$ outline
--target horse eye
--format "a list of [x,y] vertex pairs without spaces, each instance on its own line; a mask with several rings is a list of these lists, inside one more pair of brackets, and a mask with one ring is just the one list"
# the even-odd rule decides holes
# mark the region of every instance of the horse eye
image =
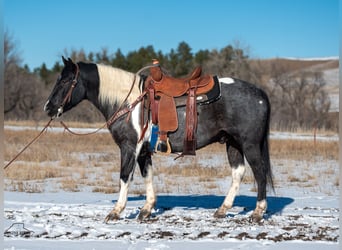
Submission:
[[70,81],[67,79],[63,79],[59,81],[61,82],[60,83],[64,85],[68,83]]

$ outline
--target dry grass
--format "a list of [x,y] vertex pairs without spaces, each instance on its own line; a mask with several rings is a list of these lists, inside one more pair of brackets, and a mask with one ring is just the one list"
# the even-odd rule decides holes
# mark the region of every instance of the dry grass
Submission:
[[[76,136],[65,133],[55,133],[48,131],[24,153],[5,171],[5,190],[32,192],[44,192],[44,180],[49,179],[57,189],[76,192],[86,187],[90,187],[93,192],[116,193],[119,189],[120,156],[118,148],[113,141],[109,133],[102,133],[86,136]],[[208,193],[220,188],[216,181],[220,179],[225,180],[232,174],[226,156],[224,145],[214,144],[198,151],[196,158],[185,164],[178,164],[181,160],[171,167],[154,158],[154,172],[156,185],[159,192],[167,193],[177,190],[181,192],[196,192],[191,185],[195,182],[199,183]],[[308,186],[317,184],[317,177],[308,171],[312,162],[323,161],[338,161],[338,142],[334,141],[330,142],[318,141],[314,145],[313,141],[287,140],[270,140],[270,153],[272,161],[276,160],[278,175],[286,176],[285,181]],[[26,130],[20,131],[5,130],[5,143],[4,157],[6,162],[12,159],[39,131]],[[339,186],[339,180],[336,176],[338,170],[327,167],[321,170],[317,175],[331,177],[335,186]],[[145,189],[142,178],[135,178],[133,188],[129,193],[144,194]],[[305,161],[302,167],[300,175],[290,174],[299,167],[289,161]],[[254,183],[252,171],[248,168],[243,183]],[[218,155],[225,155],[224,162],[220,159],[215,161]]]
[[[67,165],[71,155],[75,153],[89,152],[89,153],[108,151],[108,146],[116,147],[109,133],[99,133],[95,135],[83,136],[76,136],[65,133],[57,133],[47,132],[35,143],[22,154],[18,160],[27,162],[35,162],[54,161],[63,159]],[[29,142],[38,134],[38,132],[29,130],[18,131],[4,130],[5,138],[4,156],[5,160],[10,160]]]
[[338,141],[316,141],[316,144],[312,141],[300,140],[270,140],[270,152],[271,158],[285,158],[295,160],[311,161],[319,156],[325,159],[338,160]]

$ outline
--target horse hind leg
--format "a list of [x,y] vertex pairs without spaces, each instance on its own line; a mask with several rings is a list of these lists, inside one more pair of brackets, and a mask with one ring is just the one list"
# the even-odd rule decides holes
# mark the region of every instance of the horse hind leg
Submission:
[[241,182],[245,173],[245,170],[244,159],[242,151],[237,148],[227,144],[227,150],[228,158],[230,165],[232,169],[232,181],[231,186],[222,204],[215,213],[213,217],[220,218],[225,218],[226,216],[227,210],[231,208],[233,205],[234,200],[239,190]]
[[270,165],[267,161],[270,159],[264,159],[259,145],[249,144],[251,145],[246,146],[244,151],[246,159],[251,167],[257,184],[257,198],[256,207],[251,216],[251,220],[257,222],[261,221],[265,212],[267,208],[266,193],[267,180],[268,176],[271,176],[270,169]]

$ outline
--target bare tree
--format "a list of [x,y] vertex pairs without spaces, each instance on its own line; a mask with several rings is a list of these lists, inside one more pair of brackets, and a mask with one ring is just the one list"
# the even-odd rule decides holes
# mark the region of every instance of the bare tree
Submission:
[[15,109],[17,104],[19,101],[19,95],[17,94],[20,90],[20,86],[12,82],[17,82],[18,75],[16,73],[17,69],[17,65],[22,61],[17,51],[13,38],[6,29],[4,36],[4,113],[5,115]]
[[15,43],[13,36],[10,34],[8,30],[7,29],[4,33],[4,64],[5,68],[9,68],[14,65],[20,65],[22,61],[16,46]]
[[303,71],[296,75],[292,75],[288,73],[280,74],[279,73],[280,68],[276,69],[273,67],[273,72],[274,76],[271,81],[273,86],[272,90],[273,90],[271,97],[271,102],[273,106],[272,111],[273,122],[278,124],[279,127],[288,129],[295,128],[305,128],[307,129],[315,127],[322,127],[327,116],[330,106],[330,101],[328,96],[324,89],[325,83],[321,72],[307,72]]
[[13,39],[6,30],[4,37],[4,111],[5,119],[39,119],[40,115],[39,112],[42,108],[42,100],[40,92],[42,91],[42,84],[38,77],[30,73],[25,69],[20,67],[22,60],[17,50],[17,47]]

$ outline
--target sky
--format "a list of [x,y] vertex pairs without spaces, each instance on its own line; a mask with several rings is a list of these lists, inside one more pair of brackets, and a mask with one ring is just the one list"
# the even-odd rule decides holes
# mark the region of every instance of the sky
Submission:
[[23,61],[31,70],[45,63],[49,69],[57,62],[61,62],[61,57],[66,51],[83,49],[87,53],[92,52],[96,53],[105,48],[112,54],[119,49],[124,54],[152,44],[155,51],[161,51],[165,54],[169,53],[171,49],[176,49],[180,42],[186,42],[192,49],[193,54],[202,49],[215,49],[219,50],[230,44],[238,44],[242,48],[248,48],[248,53],[251,58],[264,58],[287,57],[305,58],[339,56],[339,0],[333,0],[163,0],[8,0],[3,0],[4,12],[3,20],[4,24],[4,29],[12,38]]

